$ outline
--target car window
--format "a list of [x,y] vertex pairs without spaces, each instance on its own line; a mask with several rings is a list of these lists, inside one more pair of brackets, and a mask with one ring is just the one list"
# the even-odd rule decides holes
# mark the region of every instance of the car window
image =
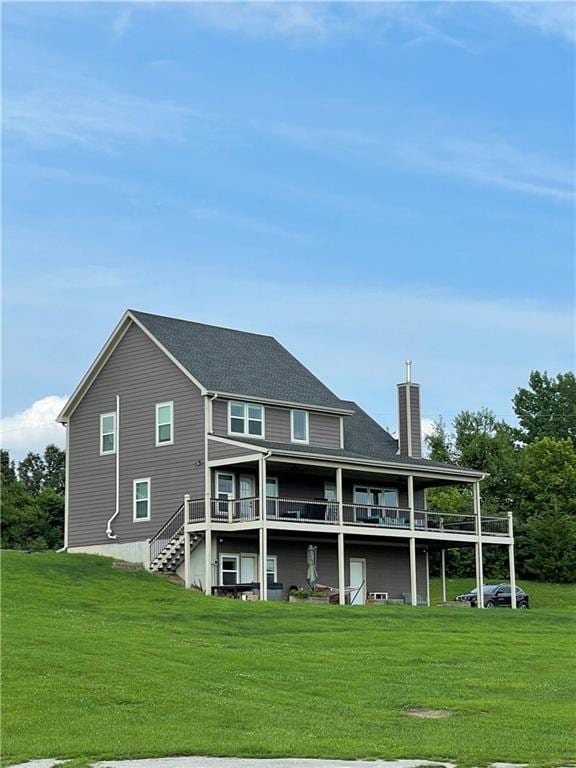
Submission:
[[511,592],[510,586],[504,585],[502,586],[501,586],[499,590],[501,594],[509,595]]

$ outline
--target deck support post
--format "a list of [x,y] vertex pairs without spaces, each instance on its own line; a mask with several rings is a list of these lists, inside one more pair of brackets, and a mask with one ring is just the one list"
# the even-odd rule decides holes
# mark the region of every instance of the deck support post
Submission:
[[411,537],[409,541],[410,571],[410,583],[411,603],[412,607],[417,605],[417,582],[416,559],[416,541],[414,537]]
[[443,547],[441,550],[441,562],[440,566],[441,570],[441,596],[442,602],[446,602],[446,571],[445,550]]
[[189,521],[190,505],[190,495],[185,493],[184,500],[184,585],[187,590],[191,587],[190,548],[190,535],[187,530],[186,527]]
[[[345,561],[344,538],[344,534],[341,530],[337,535],[338,543],[338,578],[339,600],[339,605],[345,605]],[[343,490],[342,467],[337,467],[335,480],[336,490],[336,498],[338,506],[338,525],[342,527],[344,523],[343,516]]]
[[267,484],[266,469],[266,460],[263,455],[259,460],[259,504],[260,508],[259,513],[260,524],[259,535],[259,572],[260,594],[260,600],[267,601],[267,587],[268,583],[267,572],[267,562],[268,556],[267,551],[268,541],[266,524],[267,512],[267,499],[266,490]]
[[210,526],[208,523],[205,532],[205,576],[204,591],[206,595],[211,595],[213,578],[213,563],[212,540],[212,531]]
[[477,608],[484,608],[483,581],[483,563],[482,540],[481,509],[479,481],[473,482],[473,497],[474,511],[476,518],[476,529],[478,538],[476,544],[476,562],[477,600]]
[[259,530],[259,573],[260,595],[260,600],[267,600],[267,532],[266,528],[262,526]]
[[339,605],[345,605],[345,560],[344,537],[344,533],[340,532],[338,535],[338,578],[339,600]]
[[509,560],[509,572],[511,592],[511,609],[517,609],[516,580],[515,561],[513,532],[513,523],[512,514],[511,510],[508,514],[509,518],[509,534],[511,538],[511,542],[508,546]]
[[429,608],[431,604],[430,593],[430,580],[429,557],[429,551],[430,550],[426,549],[425,557],[426,569],[426,599],[427,605]]
[[[417,605],[417,589],[416,566],[416,542],[413,535],[409,540],[410,563],[410,583],[411,603],[412,607]],[[407,477],[407,484],[409,515],[410,530],[412,533],[415,529],[414,489],[414,478],[412,474]]]

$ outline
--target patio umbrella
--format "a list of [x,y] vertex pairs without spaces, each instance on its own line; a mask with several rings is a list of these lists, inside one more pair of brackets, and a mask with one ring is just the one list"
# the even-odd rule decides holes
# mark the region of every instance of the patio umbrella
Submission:
[[318,583],[317,558],[317,546],[309,545],[307,549],[307,581],[313,591]]

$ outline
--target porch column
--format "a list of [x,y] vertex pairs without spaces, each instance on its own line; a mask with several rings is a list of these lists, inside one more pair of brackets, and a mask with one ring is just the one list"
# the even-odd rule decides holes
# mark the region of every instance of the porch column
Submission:
[[[416,607],[417,603],[416,555],[416,543],[413,535],[409,542],[410,564],[410,581],[411,605]],[[409,516],[410,530],[412,533],[415,529],[414,490],[414,478],[410,474],[407,479],[408,502],[409,510]]]
[[259,573],[260,595],[260,600],[267,600],[267,532],[266,528],[262,526],[259,530]]
[[479,608],[484,608],[483,585],[483,564],[482,541],[481,510],[479,482],[477,481],[473,483],[473,495],[474,511],[476,519],[476,528],[478,537],[476,545],[476,575],[478,599],[477,604]]
[[430,582],[429,559],[429,550],[427,549],[425,554],[426,556],[426,599],[427,605],[429,608],[431,603],[430,596]]
[[509,534],[512,538],[511,542],[508,546],[509,558],[509,570],[511,593],[511,608],[516,610],[517,606],[516,585],[515,558],[514,552],[513,529],[513,525],[512,512],[509,512]]
[[442,602],[446,602],[446,579],[445,556],[445,550],[446,549],[442,548],[441,553],[441,588]]
[[417,584],[416,561],[416,541],[414,537],[411,537],[409,543],[410,571],[410,581],[411,603],[412,607],[417,605]]
[[[339,600],[339,605],[345,605],[345,560],[344,537],[343,530],[337,535],[338,543],[338,578]],[[343,526],[343,492],[342,471],[342,467],[336,467],[336,496],[338,507],[338,522],[339,526]]]
[[345,560],[344,537],[344,533],[340,532],[338,535],[338,578],[339,600],[339,605],[345,605]]
[[190,496],[187,493],[184,498],[184,585],[186,589],[190,588],[191,584],[190,557],[190,535],[187,530],[186,527],[189,521]]
[[213,583],[213,561],[212,538],[212,531],[208,523],[205,532],[205,568],[204,591],[207,595],[211,595]]

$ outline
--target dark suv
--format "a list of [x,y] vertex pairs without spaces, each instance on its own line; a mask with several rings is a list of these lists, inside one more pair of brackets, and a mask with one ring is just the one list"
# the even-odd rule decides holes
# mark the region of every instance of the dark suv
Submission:
[[[503,607],[511,607],[511,588],[509,584],[504,583],[496,585],[483,585],[484,608]],[[520,587],[516,587],[516,596],[517,608],[524,609],[529,609],[529,596]],[[461,601],[469,601],[472,607],[477,607],[477,588],[473,588],[467,593],[456,596],[456,600]]]

